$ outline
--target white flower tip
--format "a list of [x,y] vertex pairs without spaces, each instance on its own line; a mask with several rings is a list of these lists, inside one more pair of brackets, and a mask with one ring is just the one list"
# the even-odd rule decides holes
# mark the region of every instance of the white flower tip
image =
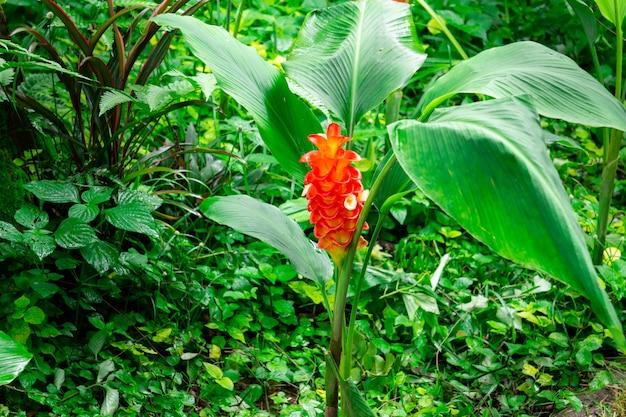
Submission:
[[344,207],[348,210],[352,210],[356,209],[358,201],[356,196],[353,194],[349,194],[344,201]]

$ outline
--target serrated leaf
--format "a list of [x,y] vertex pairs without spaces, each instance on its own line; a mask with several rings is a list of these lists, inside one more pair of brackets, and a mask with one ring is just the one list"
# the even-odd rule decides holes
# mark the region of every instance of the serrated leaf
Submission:
[[89,223],[95,219],[99,213],[99,209],[96,205],[88,204],[76,204],[71,206],[68,213],[68,216],[78,219],[85,223]]
[[207,198],[199,207],[200,211],[209,218],[219,223],[230,227],[240,232],[256,238],[274,247],[284,253],[291,262],[296,271],[306,278],[315,280],[323,287],[333,273],[333,267],[327,254],[317,249],[314,245],[304,234],[298,224],[281,212],[278,208],[245,195],[236,195],[234,196],[215,197]]
[[14,68],[6,68],[8,69],[0,70],[0,86],[6,86],[12,83],[14,78],[15,70]]
[[16,341],[0,330],[0,386],[8,384],[14,380],[23,370],[31,360],[32,356],[24,346]]
[[217,86],[217,81],[214,74],[208,73],[200,73],[190,78],[193,82],[197,83],[206,99],[208,100],[210,98]]
[[14,215],[16,222],[30,229],[35,229],[37,230],[42,229],[49,223],[49,218],[47,213],[32,205],[27,205],[21,207]]
[[24,185],[24,188],[32,193],[40,200],[55,203],[69,203],[67,202],[80,203],[77,186],[69,183],[53,180],[40,180],[38,181],[33,181]]
[[100,273],[104,273],[106,272],[117,263],[119,256],[119,252],[117,248],[110,243],[98,240],[81,248],[80,247],[80,252],[84,259]]
[[97,239],[94,228],[77,218],[70,217],[63,220],[55,232],[54,236],[58,245],[64,248],[69,249],[81,248],[96,241]]
[[117,90],[108,90],[103,93],[100,100],[100,106],[99,116],[101,116],[118,105],[132,101],[133,101],[133,98],[123,91]]
[[156,224],[150,210],[146,209],[146,204],[142,202],[137,201],[131,203],[122,205],[109,209],[104,212],[108,222],[114,226],[120,229],[144,234],[154,238],[159,238]]
[[18,243],[23,241],[23,236],[21,232],[15,228],[12,224],[2,221],[0,221],[0,238],[13,242]]

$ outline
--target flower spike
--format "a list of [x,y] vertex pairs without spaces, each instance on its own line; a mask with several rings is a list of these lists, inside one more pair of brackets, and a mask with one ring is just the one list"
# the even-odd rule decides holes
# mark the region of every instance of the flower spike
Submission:
[[[357,221],[369,192],[363,189],[361,181],[361,172],[355,167],[350,164],[361,159],[359,155],[353,151],[343,149],[343,145],[353,139],[342,135],[338,124],[332,123],[328,126],[326,134],[311,134],[308,139],[319,149],[308,152],[300,158],[300,162],[307,162],[311,169],[305,176],[303,193],[309,202],[310,221],[314,226],[314,233],[318,240],[318,248],[325,249],[329,252],[336,264],[340,265],[347,252],[353,236]],[[366,240],[360,235],[358,246],[367,246]],[[364,231],[369,227],[364,223]]]

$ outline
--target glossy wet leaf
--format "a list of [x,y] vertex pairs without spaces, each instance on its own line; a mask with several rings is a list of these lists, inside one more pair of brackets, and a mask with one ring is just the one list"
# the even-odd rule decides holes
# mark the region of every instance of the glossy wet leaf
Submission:
[[32,357],[32,356],[25,347],[0,330],[0,385],[6,385],[15,379],[23,370],[28,364]]
[[70,202],[79,203],[79,199],[78,190],[76,186],[72,184],[54,180],[41,180],[39,181],[33,181],[24,185],[24,188],[33,193],[39,200],[55,203],[66,203]]
[[74,249],[83,247],[97,240],[96,234],[94,229],[82,220],[74,217],[69,217],[62,221],[54,234],[55,239],[57,244],[62,247],[68,249]]
[[514,98],[505,98],[435,111],[428,123],[407,120],[396,123],[389,128],[392,143],[399,161],[419,188],[470,233],[501,255],[530,268],[544,272],[566,282],[589,299],[594,313],[610,330],[619,347],[626,350],[626,343],[620,322],[605,291],[601,288],[588,252],[583,235],[566,193],[544,145],[537,115],[526,103]]

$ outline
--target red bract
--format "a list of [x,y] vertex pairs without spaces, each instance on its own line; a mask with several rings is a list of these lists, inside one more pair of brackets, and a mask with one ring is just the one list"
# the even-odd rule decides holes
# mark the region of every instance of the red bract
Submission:
[[[353,151],[342,149],[343,144],[351,140],[351,137],[342,136],[339,125],[332,123],[328,126],[326,134],[311,134],[308,139],[319,149],[307,153],[300,158],[300,162],[307,162],[312,170],[304,177],[304,193],[309,202],[310,222],[315,225],[314,234],[319,239],[318,246],[328,251],[336,263],[340,263],[345,255],[352,240],[357,221],[369,191],[364,190],[361,181],[361,172],[355,167],[350,164],[361,159],[359,155]],[[367,245],[365,239],[360,235],[359,240],[359,246]],[[366,222],[364,229],[368,227]]]

